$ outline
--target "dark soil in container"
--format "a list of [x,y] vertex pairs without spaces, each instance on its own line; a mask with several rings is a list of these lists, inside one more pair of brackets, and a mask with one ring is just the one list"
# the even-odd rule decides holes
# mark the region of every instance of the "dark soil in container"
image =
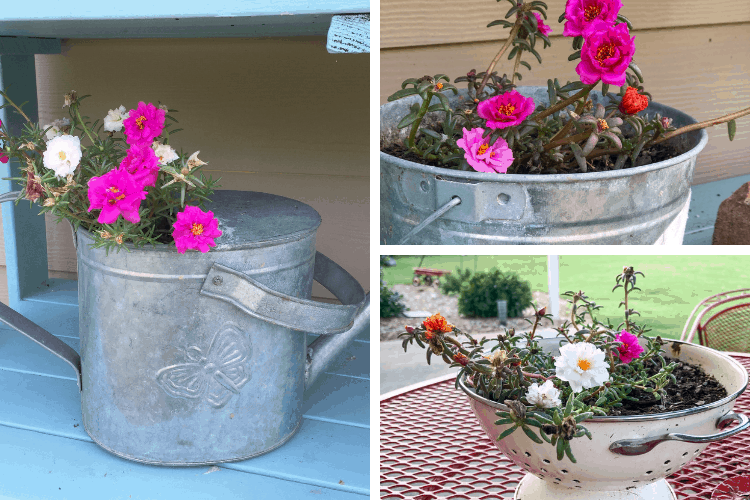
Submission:
[[[654,414],[690,409],[717,401],[727,397],[727,391],[713,376],[707,375],[701,367],[680,362],[673,373],[677,380],[676,385],[673,381],[665,388],[667,395],[664,401],[656,400],[652,394],[635,388],[629,395],[639,400],[637,401],[623,401],[623,406],[612,409],[609,415],[616,416]],[[656,367],[651,367],[648,375],[654,375],[659,371]]]

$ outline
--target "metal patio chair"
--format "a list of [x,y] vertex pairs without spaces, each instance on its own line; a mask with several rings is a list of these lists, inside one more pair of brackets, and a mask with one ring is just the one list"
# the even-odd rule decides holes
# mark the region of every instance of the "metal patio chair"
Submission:
[[723,351],[740,352],[750,352],[750,289],[747,288],[723,292],[705,299],[695,307],[684,327],[680,340],[692,342],[697,331],[698,337],[698,342],[702,345]]

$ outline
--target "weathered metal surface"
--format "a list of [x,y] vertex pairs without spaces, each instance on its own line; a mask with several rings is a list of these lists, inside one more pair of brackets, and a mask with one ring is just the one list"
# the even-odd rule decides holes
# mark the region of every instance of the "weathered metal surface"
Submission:
[[[508,175],[452,170],[422,165],[381,153],[381,242],[385,244],[399,243],[414,228],[454,197],[460,197],[461,203],[411,237],[409,244],[654,244],[688,202],[697,155],[707,143],[707,133],[702,130],[685,134],[670,142],[687,152],[669,160],[630,169],[597,173],[544,175]],[[408,107],[420,98],[403,99],[381,106],[381,144],[403,139],[406,129],[399,132],[394,126],[408,111]],[[672,118],[676,127],[696,122],[691,117],[675,109],[651,102],[648,113],[659,112]],[[518,87],[520,93],[534,98],[535,102],[547,102],[547,90],[537,87]],[[463,91],[450,100],[455,104],[467,94]],[[595,103],[601,99],[601,94],[593,93]]]
[[[264,453],[284,444],[300,426],[304,390],[352,338],[369,327],[369,299],[353,277],[321,255],[316,265],[315,236],[321,217],[310,207],[293,200],[269,194],[225,191],[214,194],[212,208],[223,233],[212,252],[179,254],[173,245],[109,252],[93,248],[89,233],[78,230],[80,350],[83,424],[92,439],[110,452],[135,461],[165,465],[197,465],[245,459]],[[247,300],[239,308],[230,301],[200,293],[202,288],[222,286],[227,277],[253,284],[256,301]],[[335,342],[318,339],[308,348],[306,334],[269,321],[280,314],[297,328],[309,324],[308,332],[324,333],[328,327],[322,317],[332,313],[345,318],[338,322]],[[346,305],[316,308],[310,300],[313,277],[329,288]],[[259,306],[270,302],[268,298],[307,306],[302,310],[274,310]],[[287,314],[308,314],[301,318],[286,318]],[[225,275],[216,274],[216,269],[224,269]]]
[[[566,458],[558,462],[554,447],[546,443],[538,444],[519,431],[499,441],[495,439],[509,426],[495,425],[497,409],[508,410],[505,405],[488,400],[478,395],[461,380],[459,384],[468,397],[470,405],[486,434],[509,459],[529,473],[517,492],[519,498],[538,498],[528,492],[546,491],[545,498],[574,499],[635,498],[628,494],[643,492],[642,498],[671,498],[655,495],[651,490],[656,483],[665,485],[664,478],[678,470],[697,457],[716,436],[716,428],[728,420],[737,399],[748,386],[748,373],[741,364],[724,354],[702,346],[672,340],[664,348],[674,359],[701,366],[708,374],[712,375],[726,388],[728,396],[718,401],[691,409],[651,415],[615,416],[593,417],[583,424],[592,434],[593,440],[582,438],[571,441],[571,448],[578,462],[572,463]],[[609,445],[626,440],[649,440],[671,434],[686,434],[697,439],[659,441],[657,447],[644,453],[627,455],[615,453]],[[744,424],[745,418],[738,417]]]

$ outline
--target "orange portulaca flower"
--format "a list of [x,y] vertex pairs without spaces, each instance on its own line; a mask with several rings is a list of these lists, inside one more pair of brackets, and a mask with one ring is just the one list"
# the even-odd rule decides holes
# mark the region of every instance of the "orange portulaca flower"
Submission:
[[427,331],[439,333],[448,333],[453,331],[453,325],[448,324],[446,319],[438,313],[436,313],[428,318],[423,322],[423,326]]

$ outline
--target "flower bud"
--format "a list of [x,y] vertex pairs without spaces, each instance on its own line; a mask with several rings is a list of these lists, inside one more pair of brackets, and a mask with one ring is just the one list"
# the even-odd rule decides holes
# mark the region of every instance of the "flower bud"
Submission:
[[661,120],[661,124],[664,129],[667,129],[671,127],[672,123],[672,119],[667,117],[662,117]]
[[506,405],[510,408],[511,417],[515,420],[525,420],[526,414],[526,408],[523,404],[518,401],[514,400],[505,400],[504,403]]
[[64,97],[64,103],[63,108],[66,107],[70,106],[77,101],[77,95],[76,91],[72,90],[71,92],[65,94]]
[[414,332],[414,328],[410,326],[406,325],[405,328],[406,332],[411,334],[412,333]]

